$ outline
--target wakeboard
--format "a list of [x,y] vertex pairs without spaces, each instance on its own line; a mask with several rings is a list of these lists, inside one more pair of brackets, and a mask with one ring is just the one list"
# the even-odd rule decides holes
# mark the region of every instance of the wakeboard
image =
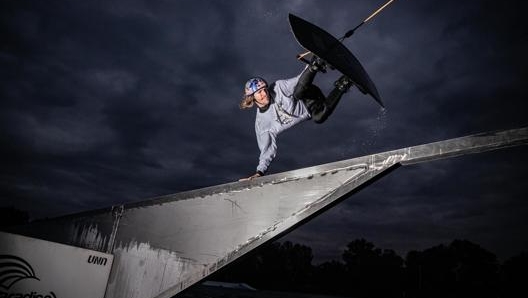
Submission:
[[293,14],[289,14],[289,20],[291,29],[298,43],[304,48],[327,63],[332,68],[340,72],[354,82],[354,83],[362,93],[371,95],[376,102],[382,107],[385,107],[375,85],[359,61],[343,43],[323,29]]

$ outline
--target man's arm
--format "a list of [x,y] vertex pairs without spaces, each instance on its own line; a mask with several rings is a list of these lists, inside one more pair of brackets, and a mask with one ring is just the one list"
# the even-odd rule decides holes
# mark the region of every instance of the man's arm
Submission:
[[275,157],[277,152],[276,135],[268,131],[257,134],[257,140],[261,153],[259,157],[259,163],[255,174],[247,178],[243,178],[238,181],[241,181],[249,180],[263,176],[264,176],[269,166]]

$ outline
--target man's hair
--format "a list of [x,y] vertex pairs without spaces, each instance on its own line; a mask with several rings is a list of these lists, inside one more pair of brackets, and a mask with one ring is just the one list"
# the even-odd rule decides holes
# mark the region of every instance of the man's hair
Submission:
[[244,96],[240,103],[239,104],[240,109],[248,109],[252,107],[253,107],[254,103],[254,96],[252,95],[247,95],[249,96]]

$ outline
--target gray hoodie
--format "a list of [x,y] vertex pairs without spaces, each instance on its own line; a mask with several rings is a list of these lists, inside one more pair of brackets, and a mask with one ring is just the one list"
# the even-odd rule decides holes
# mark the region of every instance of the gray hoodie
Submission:
[[275,158],[277,150],[277,145],[276,141],[279,134],[297,124],[311,118],[310,113],[303,101],[294,98],[293,93],[301,74],[293,78],[285,80],[277,80],[275,84],[270,86],[275,94],[274,100],[271,100],[269,108],[263,112],[257,108],[255,124],[256,137],[260,151],[259,164],[256,170],[265,173],[273,159]]

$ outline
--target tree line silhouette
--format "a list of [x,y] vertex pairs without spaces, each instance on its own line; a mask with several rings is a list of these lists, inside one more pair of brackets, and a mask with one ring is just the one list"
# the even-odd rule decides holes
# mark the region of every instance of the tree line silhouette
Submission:
[[289,242],[275,242],[267,244],[216,273],[209,279],[228,282],[243,282],[260,289],[312,293],[353,297],[520,297],[528,293],[525,284],[528,280],[528,253],[524,252],[500,264],[494,254],[467,240],[455,240],[448,245],[438,245],[422,251],[411,251],[403,258],[397,255],[393,250],[376,248],[374,244],[364,239],[358,239],[349,243],[342,254],[342,259],[329,261],[316,265],[312,265],[313,255],[310,247]]

